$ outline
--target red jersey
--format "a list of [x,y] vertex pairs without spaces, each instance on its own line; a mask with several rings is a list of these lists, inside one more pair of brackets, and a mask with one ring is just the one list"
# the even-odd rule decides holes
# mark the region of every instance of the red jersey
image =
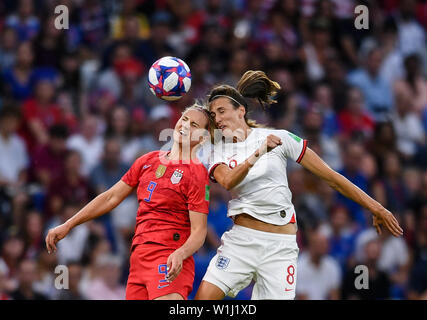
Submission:
[[139,204],[136,221],[135,233],[132,245],[152,242],[176,248],[180,247],[189,237],[191,229],[189,214],[189,210],[207,214],[209,210],[209,195],[208,174],[206,168],[200,163],[185,164],[168,162],[165,158],[167,151],[153,151],[137,159],[121,180],[132,187],[137,187],[137,196]]

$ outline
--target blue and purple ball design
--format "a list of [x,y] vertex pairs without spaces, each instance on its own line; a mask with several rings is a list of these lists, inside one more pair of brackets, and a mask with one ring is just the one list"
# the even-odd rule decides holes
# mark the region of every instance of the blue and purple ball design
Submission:
[[191,86],[191,73],[187,64],[182,60],[176,57],[166,56],[154,62],[149,71],[148,76],[148,83],[152,93],[163,100],[172,101],[180,99],[182,96],[188,92]]

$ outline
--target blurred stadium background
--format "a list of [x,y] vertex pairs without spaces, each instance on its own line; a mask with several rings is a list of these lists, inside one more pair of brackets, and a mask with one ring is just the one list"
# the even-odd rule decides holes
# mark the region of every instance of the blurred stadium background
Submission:
[[[119,180],[137,156],[162,146],[157,137],[162,129],[171,127],[179,117],[181,110],[196,98],[204,98],[212,85],[220,82],[234,84],[247,69],[262,69],[285,89],[274,106],[265,112],[254,110],[251,116],[261,122],[291,131],[309,140],[309,146],[323,157],[330,166],[340,172],[394,213],[405,231],[403,238],[395,238],[385,232],[379,237],[371,227],[371,214],[340,195],[296,164],[289,164],[288,175],[298,217],[300,256],[298,271],[297,299],[427,299],[427,179],[426,164],[427,96],[427,1],[403,0],[364,1],[350,0],[122,0],[67,0],[1,0],[0,8],[0,299],[123,299],[128,269],[130,239],[133,233],[137,204],[135,197],[129,198],[111,213],[75,229],[61,242],[56,255],[48,255],[43,244],[47,230],[67,219],[92,198]],[[176,103],[167,103],[154,97],[148,90],[146,75],[151,63],[167,54],[185,59],[191,68],[193,80],[190,93]],[[196,289],[220,241],[220,237],[232,224],[226,216],[228,192],[213,184],[209,220],[209,233],[204,246],[196,255]],[[354,267],[360,263],[369,267],[370,290],[354,290]],[[357,30],[354,26],[354,7],[360,3],[369,7],[369,30]],[[57,30],[54,26],[54,7],[64,3],[69,9],[69,30]],[[56,290],[54,268],[60,264],[69,266],[70,290]],[[250,299],[251,286],[238,295],[239,299]]]

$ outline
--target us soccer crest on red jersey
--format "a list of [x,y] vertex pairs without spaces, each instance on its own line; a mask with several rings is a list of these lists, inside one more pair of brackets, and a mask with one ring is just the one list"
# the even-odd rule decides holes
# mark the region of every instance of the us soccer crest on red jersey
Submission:
[[183,170],[177,169],[176,169],[172,175],[170,181],[171,179],[172,184],[178,184],[180,181],[183,175]]

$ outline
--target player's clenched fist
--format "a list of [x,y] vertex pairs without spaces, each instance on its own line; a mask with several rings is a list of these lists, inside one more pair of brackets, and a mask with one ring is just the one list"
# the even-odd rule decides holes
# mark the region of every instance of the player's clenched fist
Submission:
[[272,134],[269,134],[266,139],[263,143],[259,149],[260,155],[262,155],[272,150],[276,147],[282,144],[281,139],[278,137]]
[[62,239],[69,233],[70,229],[67,224],[62,224],[50,230],[49,231],[45,240],[48,253],[55,252],[57,251],[56,244],[57,242]]

